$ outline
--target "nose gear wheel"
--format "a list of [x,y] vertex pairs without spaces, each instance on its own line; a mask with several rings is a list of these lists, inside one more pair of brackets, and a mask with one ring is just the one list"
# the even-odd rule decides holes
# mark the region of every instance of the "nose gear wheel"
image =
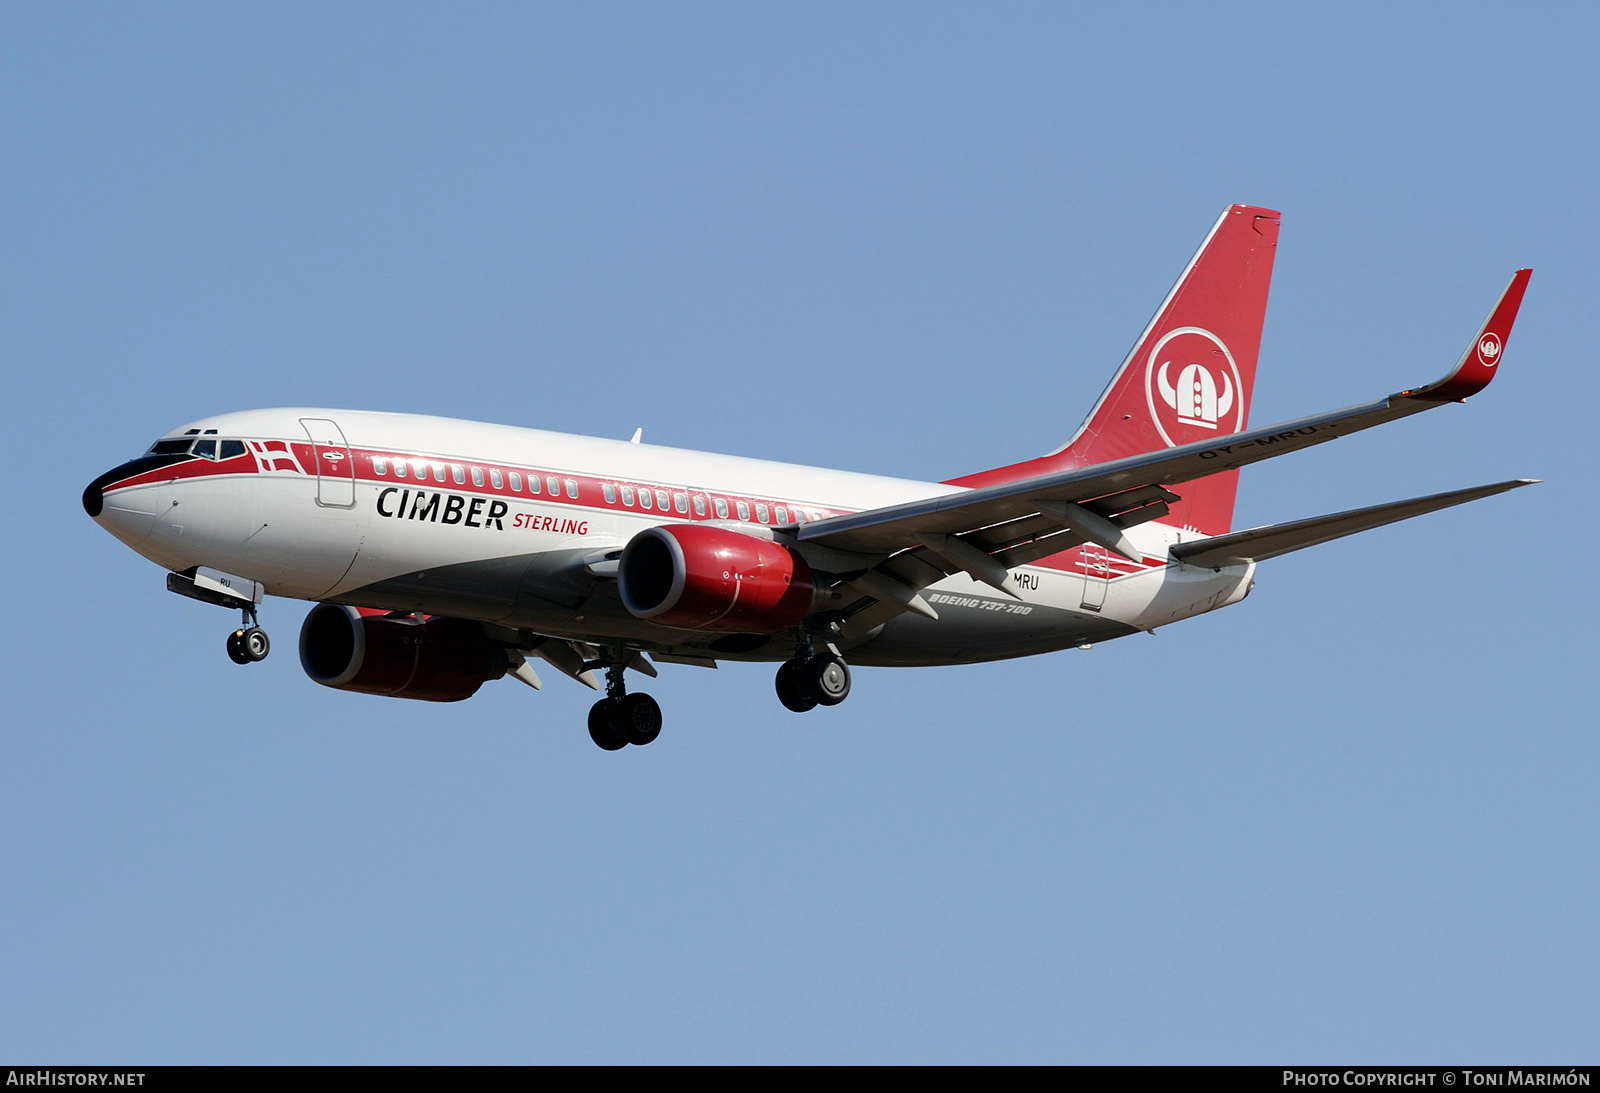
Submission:
[[241,607],[242,619],[241,626],[229,635],[226,641],[227,654],[234,663],[243,665],[264,660],[270,654],[270,641],[265,630],[259,626],[254,604]]

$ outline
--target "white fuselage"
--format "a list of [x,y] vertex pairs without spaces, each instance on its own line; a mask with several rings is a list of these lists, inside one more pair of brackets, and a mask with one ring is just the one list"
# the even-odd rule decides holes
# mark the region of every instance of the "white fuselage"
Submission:
[[[622,607],[612,582],[590,568],[647,526],[711,522],[783,542],[782,527],[957,492],[958,487],[435,417],[325,409],[278,409],[227,414],[198,421],[166,434],[174,444],[188,435],[234,442],[229,458],[190,458],[146,469],[106,485],[100,523],[144,556],[175,573],[205,566],[259,582],[270,595],[472,619],[590,643],[620,642],[668,654],[782,661],[793,649],[789,638],[673,630],[634,617]],[[1139,565],[1092,546],[1076,548],[1010,571],[1015,600],[959,574],[923,591],[939,619],[903,614],[855,641],[853,663],[932,664],[989,660],[1049,651],[1153,628],[1241,600],[1251,586],[1253,565],[1199,570],[1167,561],[1167,549],[1185,533],[1156,520],[1129,530],[1146,559]],[[812,568],[827,570],[834,560],[812,547]]]

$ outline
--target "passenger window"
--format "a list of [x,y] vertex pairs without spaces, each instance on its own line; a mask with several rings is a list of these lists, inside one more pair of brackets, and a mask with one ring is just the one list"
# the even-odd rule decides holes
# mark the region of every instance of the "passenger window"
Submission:
[[463,467],[459,465],[451,465],[452,478],[457,485],[465,483],[465,473]]
[[728,505],[726,500],[722,498],[716,498],[714,502],[716,515],[720,519],[726,519],[728,515]]
[[639,502],[641,508],[648,510],[653,507],[651,492],[647,489],[639,489]]
[[625,506],[633,507],[634,501],[634,491],[632,487],[624,485],[621,489],[622,501]]
[[541,493],[542,488],[539,476],[535,475],[528,475],[528,484],[529,492],[536,495]]
[[755,506],[758,521],[763,524],[768,523],[768,507],[763,503],[759,503]]
[[239,440],[225,440],[221,442],[220,453],[220,459],[229,459],[245,455],[246,450],[244,443]]
[[374,473],[381,476],[387,475],[387,460],[382,458],[374,457],[373,464]]
[[395,475],[399,478],[406,478],[408,471],[406,461],[397,459],[395,462]]
[[205,439],[195,443],[193,450],[194,454],[213,460],[216,458],[216,440],[212,439]]
[[780,506],[775,509],[776,522],[781,525],[787,525],[789,522],[789,516],[786,508]]
[[613,485],[608,483],[602,485],[603,497],[607,504],[614,504],[616,501],[616,492]]
[[668,510],[670,502],[668,492],[664,490],[655,490],[655,498],[659,509],[664,512]]
[[687,495],[681,492],[673,494],[674,509],[681,514],[687,514],[689,510]]
[[736,503],[738,519],[747,521],[749,518],[749,508],[747,503],[743,501],[739,501]]
[[434,464],[432,468],[433,472],[433,476],[436,481],[441,483],[445,481],[445,466],[442,464]]
[[697,516],[704,517],[707,513],[706,499],[701,495],[696,494],[693,498],[694,509]]
[[490,469],[490,480],[492,487],[497,490],[503,488],[503,477],[501,471],[497,469]]
[[477,467],[471,467],[470,472],[473,486],[483,486],[484,482],[483,472],[481,468]]
[[509,472],[509,478],[511,489],[515,492],[521,492],[522,486],[522,480],[519,472]]
[[559,479],[553,476],[548,476],[545,481],[547,490],[550,496],[554,497],[558,497],[561,491]]
[[578,485],[576,481],[568,478],[565,482],[567,496],[572,499],[577,499],[579,495]]

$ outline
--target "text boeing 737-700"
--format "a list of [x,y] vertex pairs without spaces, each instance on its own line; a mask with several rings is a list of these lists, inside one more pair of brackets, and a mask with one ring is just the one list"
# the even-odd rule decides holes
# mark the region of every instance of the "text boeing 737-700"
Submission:
[[170,590],[244,612],[226,647],[240,665],[266,657],[270,645],[255,612],[265,594],[315,601],[298,638],[303,670],[324,686],[405,698],[456,701],[506,674],[540,688],[530,657],[605,694],[588,715],[591,737],[606,750],[655,740],[662,712],[648,694],[626,691],[625,670],[655,676],[654,661],[714,667],[718,658],[776,662],[778,698],[797,713],[844,701],[851,687],[849,665],[946,665],[1034,655],[1133,634],[1239,602],[1250,592],[1258,561],[1526,484],[1522,479],[1243,531],[1231,530],[1238,468],[1474,395],[1494,377],[1531,272],[1519,270],[1454,368],[1437,382],[1354,407],[1256,429],[1247,423],[1280,218],[1272,210],[1234,205],[1223,212],[1077,433],[1053,454],[938,484],[895,479],[502,426],[422,416],[322,409],[253,410],[208,418],[168,432],[145,454],[95,479],[82,498],[91,518],[168,573]]

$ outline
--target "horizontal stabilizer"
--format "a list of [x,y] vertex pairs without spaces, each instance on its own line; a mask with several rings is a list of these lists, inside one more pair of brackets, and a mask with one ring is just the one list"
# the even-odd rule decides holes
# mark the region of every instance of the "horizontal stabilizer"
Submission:
[[1538,480],[1519,479],[1312,518],[1294,522],[1256,528],[1171,547],[1171,555],[1183,564],[1212,568],[1263,560],[1413,517],[1497,494],[1531,484]]

